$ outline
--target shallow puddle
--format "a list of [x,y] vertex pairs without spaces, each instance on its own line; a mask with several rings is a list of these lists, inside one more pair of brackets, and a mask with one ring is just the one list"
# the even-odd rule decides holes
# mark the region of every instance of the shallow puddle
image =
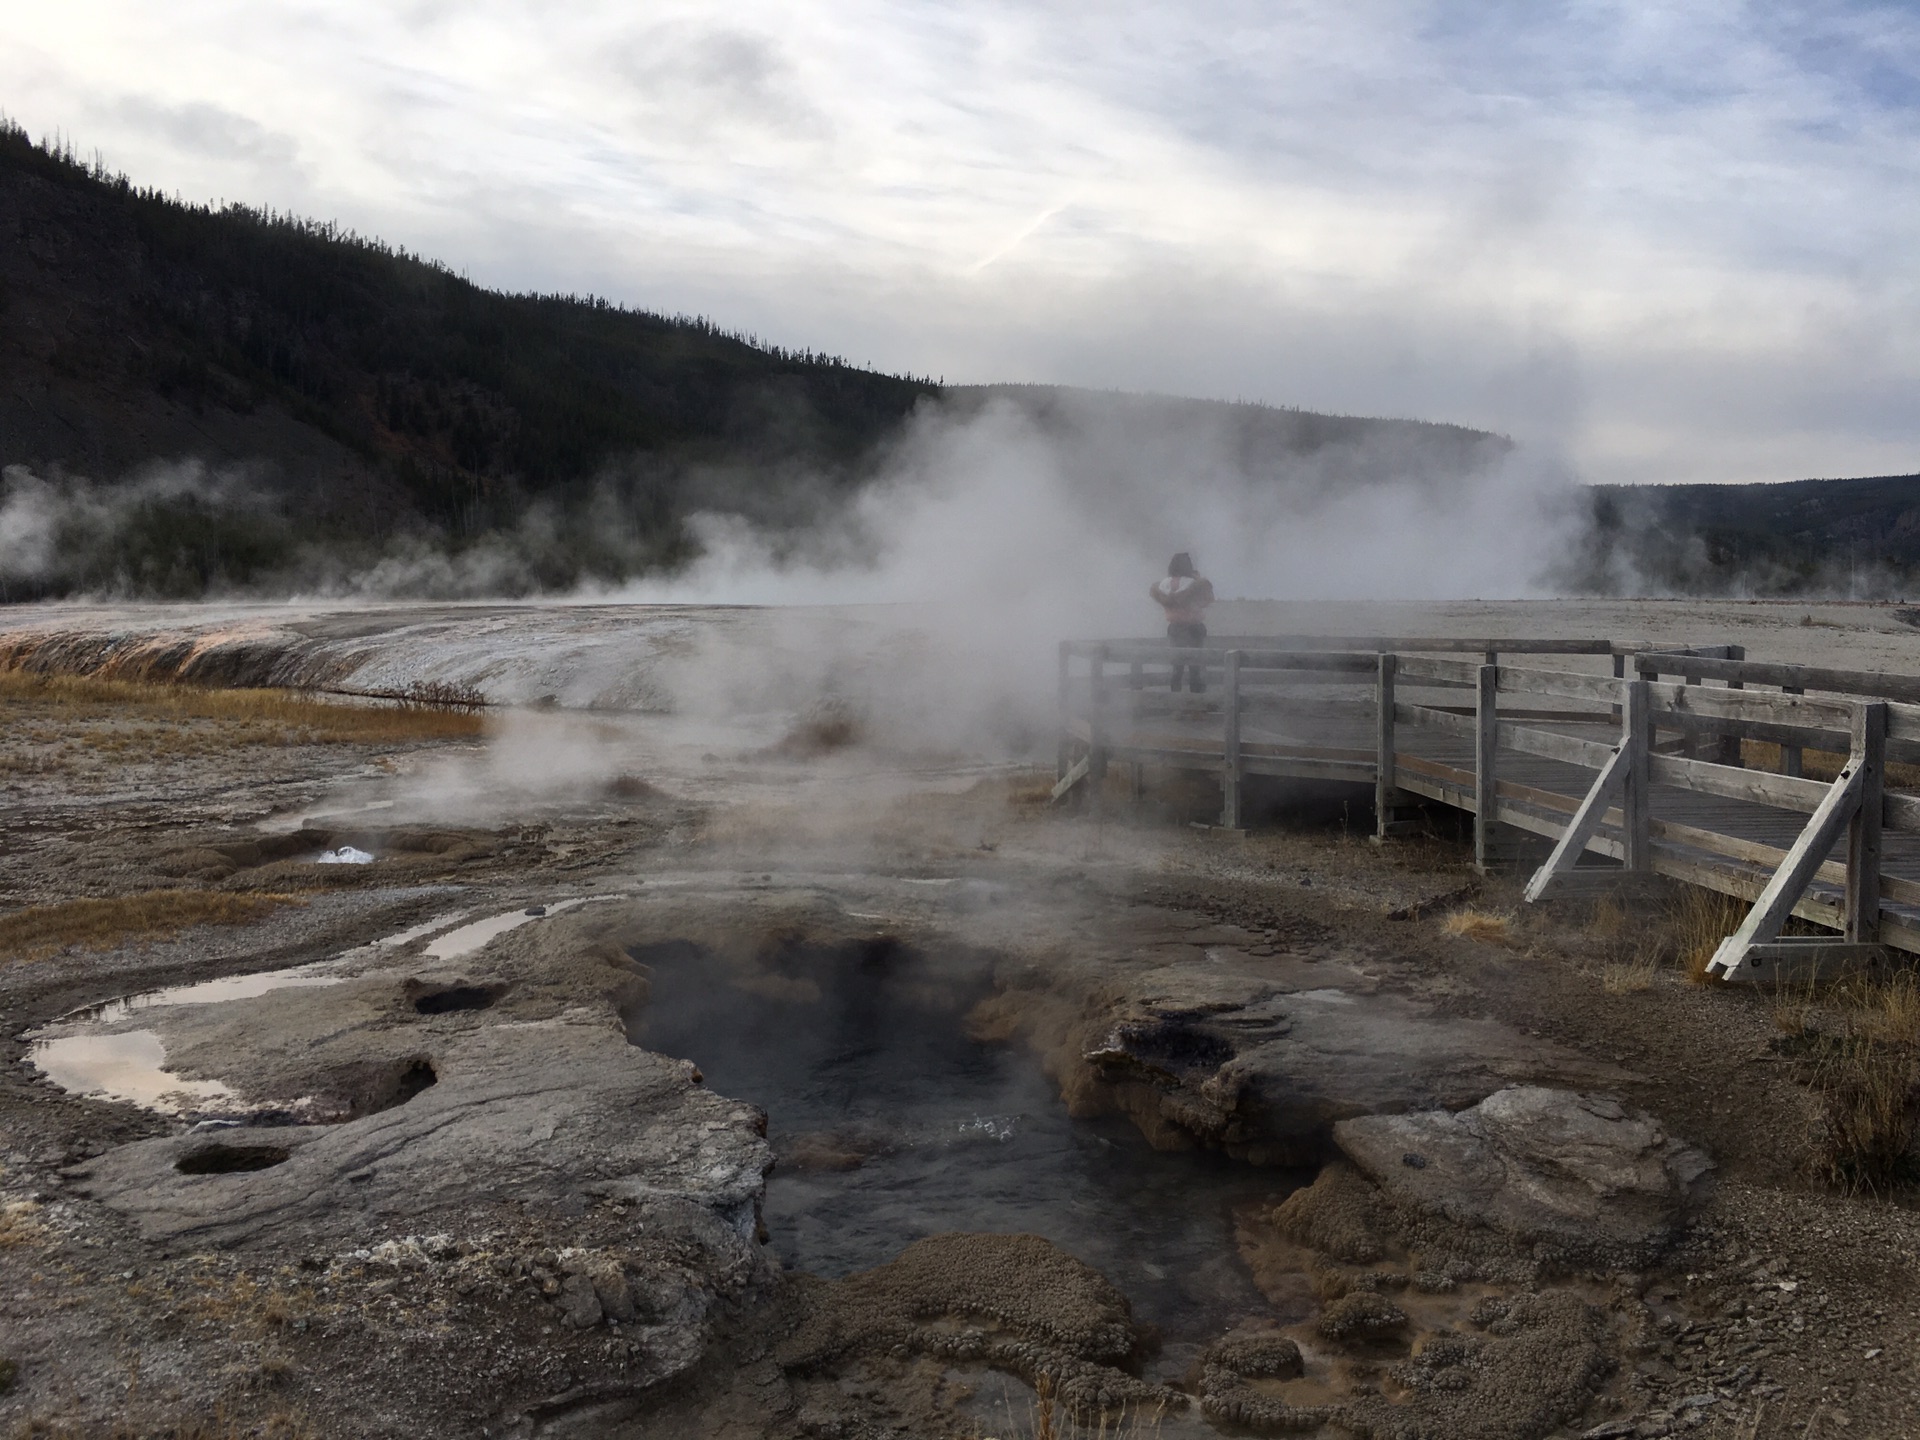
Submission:
[[1241,1204],[1276,1201],[1309,1178],[1207,1155],[1157,1153],[1124,1121],[1074,1121],[1033,1055],[1023,1047],[979,1044],[964,1035],[964,1016],[989,989],[984,961],[943,964],[887,944],[791,950],[771,964],[735,967],[687,943],[632,949],[652,970],[651,999],[629,1022],[634,1043],[695,1061],[711,1089],[765,1108],[778,1161],[763,1211],[776,1248],[791,1267],[836,1277],[888,1261],[913,1240],[945,1230],[1041,1234],[1101,1271],[1129,1296],[1140,1319],[1159,1326],[1170,1342],[1167,1364],[1239,1320],[1271,1313],[1237,1254],[1232,1209]]
[[29,1058],[46,1075],[68,1092],[137,1104],[166,1113],[219,1108],[236,1098],[228,1085],[214,1080],[186,1080],[164,1069],[164,1046],[155,1032],[143,1030],[117,1033],[72,1035],[33,1042]]
[[544,916],[560,913],[583,904],[595,897],[578,897],[509,911],[468,924],[439,937],[427,947],[425,953],[428,958],[439,960],[453,959],[476,951],[499,936]]
[[215,980],[148,991],[102,1003],[64,1016],[56,1024],[83,1022],[105,1025],[115,1023],[138,1011],[159,1006],[204,1004],[255,997],[278,989],[315,987],[338,984],[344,977],[323,972],[332,962],[220,978]]

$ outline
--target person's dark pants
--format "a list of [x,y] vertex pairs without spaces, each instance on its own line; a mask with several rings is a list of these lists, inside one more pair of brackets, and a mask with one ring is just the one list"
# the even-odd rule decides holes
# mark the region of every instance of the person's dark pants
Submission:
[[[1168,625],[1168,638],[1171,645],[1178,648],[1198,647],[1204,644],[1207,634],[1206,625],[1196,622],[1175,622]],[[1183,669],[1187,675],[1191,692],[1197,694],[1205,692],[1205,666],[1199,663],[1181,664],[1177,658],[1172,668],[1171,689],[1177,692],[1181,686]]]

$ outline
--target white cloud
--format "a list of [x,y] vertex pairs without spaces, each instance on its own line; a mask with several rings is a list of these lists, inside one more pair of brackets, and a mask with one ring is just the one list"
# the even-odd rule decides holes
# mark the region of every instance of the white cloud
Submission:
[[58,126],[140,180],[200,198],[244,198],[346,221],[506,287],[591,290],[652,308],[699,310],[774,339],[958,380],[1022,379],[1147,388],[1486,424],[1552,449],[1593,479],[1736,479],[1920,469],[1920,304],[1910,263],[1920,211],[1920,20],[1906,7],[1494,3],[1465,7],[1378,0],[1077,5],[824,0],[542,5],[506,0],[402,5],[72,0],[0,18],[0,105],[37,132]]

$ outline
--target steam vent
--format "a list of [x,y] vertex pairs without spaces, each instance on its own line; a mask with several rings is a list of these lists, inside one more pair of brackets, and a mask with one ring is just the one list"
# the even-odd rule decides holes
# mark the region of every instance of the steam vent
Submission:
[[[57,1378],[100,1420],[214,1410],[293,1434],[719,1436],[1080,1434],[1478,1436],[1733,1434],[1813,1382],[1817,1324],[1890,1354],[1910,1322],[1862,1300],[1882,1278],[1831,1259],[1857,1235],[1895,1236],[1912,1131],[1871,1130],[1846,1085],[1899,1051],[1908,955],[1920,947],[1920,849],[1904,783],[1920,752],[1920,675],[1875,668],[1883,633],[1863,620],[1817,646],[1750,607],[1613,607],[1644,639],[1579,636],[1554,605],[1429,607],[1399,634],[1293,634],[1284,609],[1242,603],[1203,645],[1072,640],[1043,668],[957,687],[986,657],[915,612],[609,605],[27,609],[3,633],[12,845],[6,1232],[12,1413],[31,1415]],[[104,1387],[135,1356],[139,1394]]]

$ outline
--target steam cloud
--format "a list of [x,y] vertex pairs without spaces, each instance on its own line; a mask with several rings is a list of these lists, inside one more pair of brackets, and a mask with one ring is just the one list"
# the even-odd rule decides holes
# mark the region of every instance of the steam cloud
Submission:
[[873,479],[850,496],[804,477],[764,477],[763,486],[801,499],[709,509],[688,520],[701,557],[674,575],[583,584],[578,554],[586,544],[613,555],[615,572],[639,576],[660,558],[659,541],[638,534],[614,474],[572,508],[537,500],[513,527],[458,544],[431,533],[402,534],[380,544],[304,539],[280,496],[255,470],[161,464],[114,487],[11,467],[0,485],[0,581],[11,598],[78,592],[100,597],[257,594],[325,598],[478,598],[570,593],[598,598],[743,603],[916,603],[964,609],[984,631],[1061,633],[1147,626],[1142,592],[1174,549],[1194,551],[1223,596],[1418,598],[1533,595],[1570,541],[1570,487],[1501,443],[1460,430],[1347,422],[1345,432],[1305,443],[1289,431],[1319,417],[1154,398],[1052,391],[974,396],[924,408],[880,459]]

